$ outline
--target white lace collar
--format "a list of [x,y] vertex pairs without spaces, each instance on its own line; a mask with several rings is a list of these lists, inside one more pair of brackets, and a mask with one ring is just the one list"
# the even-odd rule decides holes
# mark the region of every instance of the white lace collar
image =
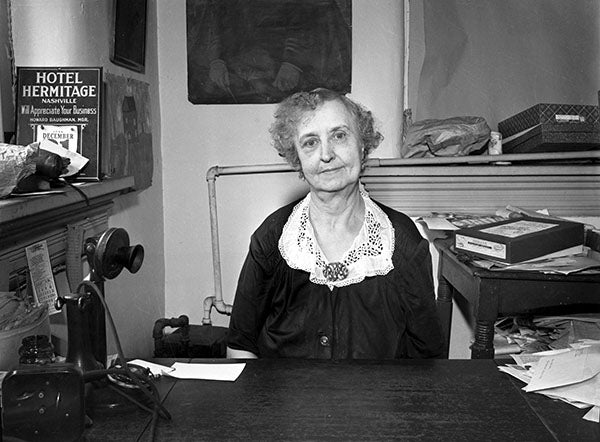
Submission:
[[386,274],[393,269],[392,256],[394,249],[394,229],[387,215],[369,198],[367,194],[361,191],[365,206],[365,219],[362,227],[351,247],[345,254],[341,262],[328,263],[317,242],[309,218],[310,193],[294,207],[293,211],[285,225],[278,245],[281,254],[290,267],[310,273],[310,279],[313,283],[326,285],[331,289],[360,282],[367,277]]

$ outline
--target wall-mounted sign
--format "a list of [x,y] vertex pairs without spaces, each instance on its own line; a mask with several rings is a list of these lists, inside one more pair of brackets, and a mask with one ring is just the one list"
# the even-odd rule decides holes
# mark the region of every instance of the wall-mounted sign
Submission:
[[101,176],[100,165],[101,104],[102,96],[102,67],[65,68],[27,67],[17,67],[18,78],[16,120],[17,144],[25,145],[46,139],[56,142],[65,148],[90,160],[77,176],[78,180],[99,180]]

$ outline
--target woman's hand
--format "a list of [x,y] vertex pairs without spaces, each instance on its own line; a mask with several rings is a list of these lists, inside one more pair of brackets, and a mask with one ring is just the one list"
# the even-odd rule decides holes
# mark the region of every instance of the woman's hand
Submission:
[[256,359],[259,357],[253,353],[248,351],[242,350],[233,349],[227,346],[227,350],[226,354],[227,358],[232,359]]

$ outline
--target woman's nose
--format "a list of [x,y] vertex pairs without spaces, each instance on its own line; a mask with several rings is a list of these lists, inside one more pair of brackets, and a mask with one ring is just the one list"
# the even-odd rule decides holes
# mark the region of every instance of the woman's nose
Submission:
[[325,162],[329,162],[334,158],[335,154],[333,150],[333,147],[330,142],[326,141],[324,141],[321,146],[321,161]]

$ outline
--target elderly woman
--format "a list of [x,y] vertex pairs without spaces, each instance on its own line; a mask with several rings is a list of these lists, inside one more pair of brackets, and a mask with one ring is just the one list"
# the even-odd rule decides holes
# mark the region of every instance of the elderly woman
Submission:
[[252,236],[249,251],[239,278],[229,329],[227,356],[233,358],[275,357],[341,359],[381,359],[438,357],[442,352],[442,338],[435,305],[429,248],[411,220],[405,215],[372,200],[361,187],[359,178],[368,154],[379,145],[383,137],[374,127],[372,114],[348,98],[326,89],[319,89],[309,92],[298,92],[279,104],[271,131],[275,147],[308,184],[310,191],[305,198],[279,209],[268,217]]

